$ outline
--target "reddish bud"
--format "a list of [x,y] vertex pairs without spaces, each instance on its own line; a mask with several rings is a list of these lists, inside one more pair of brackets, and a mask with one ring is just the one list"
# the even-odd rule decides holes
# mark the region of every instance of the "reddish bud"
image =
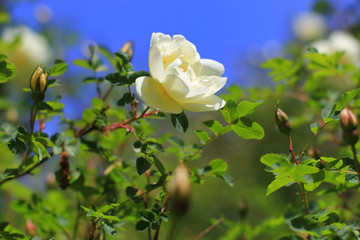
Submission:
[[341,111],[340,116],[340,120],[341,128],[345,131],[349,130],[353,130],[357,128],[358,124],[358,120],[356,116],[353,111],[349,108],[345,108]]
[[28,234],[33,236],[36,235],[36,227],[33,222],[29,219],[27,219],[26,222],[26,227],[25,225],[26,231]]
[[288,120],[288,118],[287,114],[280,109],[281,108],[276,107],[275,116],[275,121],[278,128],[281,133],[285,134],[289,134],[291,130],[291,126]]

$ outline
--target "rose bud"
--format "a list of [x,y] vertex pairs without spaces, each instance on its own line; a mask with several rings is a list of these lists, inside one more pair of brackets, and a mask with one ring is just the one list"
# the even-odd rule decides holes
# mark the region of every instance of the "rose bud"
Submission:
[[175,170],[172,177],[168,182],[166,186],[166,190],[168,194],[170,202],[170,206],[173,213],[179,217],[183,215],[188,211],[190,199],[191,191],[191,185],[189,172],[187,168],[184,164],[180,164]]
[[46,90],[47,90],[48,84],[48,78],[50,71],[46,69],[44,70],[38,66],[34,71],[31,77],[30,82],[30,88],[32,92],[32,97],[34,101],[41,101],[44,99]]
[[349,108],[347,107],[342,110],[340,114],[340,122],[341,128],[345,131],[349,130],[353,130],[357,128],[358,122],[358,120],[356,116],[353,111]]
[[357,129],[353,130],[344,130],[342,135],[343,141],[345,144],[350,145],[355,145],[359,138],[359,133]]
[[291,126],[288,120],[288,118],[287,114],[280,109],[281,108],[276,107],[275,116],[275,121],[278,128],[281,133],[285,134],[289,134],[291,130]]
[[129,58],[129,61],[131,61],[133,56],[134,46],[133,48],[134,44],[132,41],[129,41],[125,43],[120,49],[120,51],[121,51],[128,54]]
[[33,236],[36,235],[36,227],[33,222],[29,219],[27,219],[26,222],[26,227],[25,225],[26,231],[28,234]]

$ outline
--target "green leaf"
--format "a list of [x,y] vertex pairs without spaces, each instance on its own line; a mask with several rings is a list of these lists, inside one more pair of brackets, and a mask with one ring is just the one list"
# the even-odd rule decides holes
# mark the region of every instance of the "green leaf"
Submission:
[[49,158],[50,156],[48,152],[42,143],[41,143],[37,141],[33,141],[33,150],[34,152],[38,157],[40,161],[44,159],[45,158]]
[[117,231],[109,225],[105,223],[103,223],[104,227],[104,229],[105,233],[111,236],[115,236],[117,233]]
[[93,69],[89,61],[84,59],[75,59],[73,62],[73,64],[87,69],[93,70]]
[[18,138],[17,138],[10,140],[10,142],[8,144],[8,148],[9,146],[10,151],[16,154],[21,154],[25,152],[27,148],[25,143]]
[[64,61],[60,59],[56,59],[55,62],[55,63],[51,69],[50,76],[59,76],[65,73],[68,67],[68,64]]
[[153,155],[152,154],[151,159],[152,159],[155,166],[160,172],[163,176],[165,173],[165,169],[163,165],[159,159],[158,159]]
[[140,70],[142,71],[138,71],[130,75],[128,79],[129,79],[129,83],[130,85],[136,82],[135,81],[135,80],[140,77],[146,76],[150,76],[150,74],[146,71]]
[[210,138],[208,134],[204,131],[200,130],[196,130],[195,132],[198,137],[200,138],[202,144],[203,142],[203,144],[207,143],[207,142]]
[[6,55],[2,54],[0,54],[0,62],[1,62],[5,61],[8,57]]
[[231,129],[239,136],[245,139],[262,139],[264,136],[264,131],[262,127],[257,123],[250,119],[245,117],[243,117],[239,119],[239,121],[235,124],[231,125]]
[[139,220],[136,224],[136,230],[138,231],[142,231],[146,230],[149,226],[150,228],[150,222],[143,220]]
[[171,114],[171,121],[175,129],[176,129],[180,132],[186,132],[186,129],[187,131],[189,125],[187,117],[185,113],[183,112],[179,114]]
[[215,120],[209,120],[202,123],[209,128],[215,135],[219,135],[223,129],[223,127],[220,122],[219,122]]
[[124,105],[129,104],[135,99],[135,95],[132,94],[128,92],[126,93],[122,96],[122,97],[117,103],[117,105],[122,106],[126,106]]
[[227,123],[232,123],[236,121],[239,117],[239,113],[237,111],[237,106],[238,106],[232,99],[228,100],[226,104],[221,110],[221,112],[224,118]]
[[123,74],[117,72],[115,73],[111,73],[106,75],[105,78],[107,80],[113,84],[117,86],[129,85],[129,81],[127,76]]
[[321,235],[321,231],[319,223],[316,221],[307,216],[300,216],[290,221],[290,226],[294,231],[298,232],[307,233],[313,236],[315,236],[317,237]]
[[209,164],[209,165],[211,168],[210,173],[214,175],[218,175],[219,174],[221,175],[226,172],[227,168],[227,164],[224,160],[220,159],[213,159]]
[[282,58],[275,58],[267,61],[260,66],[263,68],[271,69],[268,75],[273,77],[273,81],[278,82],[276,81],[286,80],[289,82],[293,83],[297,81],[298,77],[297,76],[297,72],[301,69],[302,65],[303,64],[301,60],[294,62],[288,59]]
[[263,101],[251,102],[245,100],[245,101],[240,102],[237,106],[237,111],[238,117],[242,117],[250,114],[253,113],[256,108],[263,103]]
[[260,161],[269,168],[268,171],[271,171],[284,169],[286,170],[292,167],[292,165],[289,161],[289,160],[280,155],[272,153],[268,153],[270,154],[266,154],[261,157]]
[[340,98],[335,107],[334,111],[339,111],[341,110],[352,100],[360,93],[360,88],[355,89],[350,91],[348,91],[342,94]]
[[[15,65],[9,62],[5,61],[0,61],[0,83],[4,83],[13,78],[16,76],[16,69]],[[4,56],[2,53],[1,58],[4,58],[5,55]]]
[[294,182],[294,179],[289,177],[290,176],[276,176],[274,180],[269,184],[267,188],[266,195],[267,196],[277,190],[292,182]]
[[220,176],[230,187],[233,187],[234,186],[234,182],[233,178],[229,175],[228,174],[224,174]]
[[151,167],[151,163],[147,161],[144,157],[140,157],[138,158],[137,158],[136,162],[136,166],[138,174],[141,175],[145,172]]

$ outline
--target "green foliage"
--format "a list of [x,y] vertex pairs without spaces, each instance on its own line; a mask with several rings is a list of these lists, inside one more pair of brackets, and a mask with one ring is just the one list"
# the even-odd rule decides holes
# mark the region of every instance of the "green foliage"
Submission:
[[16,76],[16,69],[15,65],[11,63],[6,61],[7,57],[6,55],[2,54],[0,54],[0,83],[4,83],[13,78]]
[[[273,80],[270,87],[250,87],[230,86],[221,96],[227,103],[218,113],[178,114],[163,113],[148,106],[139,99],[135,91],[136,78],[151,76],[147,71],[136,71],[131,62],[133,49],[113,53],[104,46],[89,46],[89,57],[74,60],[73,64],[83,69],[88,76],[83,78],[82,83],[96,85],[96,95],[90,96],[75,120],[64,114],[66,91],[71,90],[77,94],[79,89],[67,85],[56,89],[61,83],[58,77],[70,79],[68,83],[82,81],[65,73],[70,65],[64,60],[56,59],[51,69],[48,87],[53,87],[43,99],[28,103],[30,89],[23,89],[23,99],[11,96],[6,92],[15,87],[10,79],[17,81],[15,65],[6,61],[8,57],[0,53],[0,83],[6,83],[0,101],[1,118],[0,139],[1,164],[0,169],[0,239],[124,239],[147,238],[157,240],[176,234],[177,229],[183,239],[196,239],[203,230],[204,216],[213,217],[207,239],[235,240],[240,239],[359,239],[358,209],[359,185],[359,144],[345,145],[342,139],[343,131],[339,125],[340,111],[346,107],[352,108],[356,116],[360,115],[359,82],[360,73],[357,63],[350,62],[346,52],[323,54],[309,44],[276,58],[268,60],[260,66],[269,70],[268,76]],[[279,98],[286,109],[292,132],[281,135],[276,129],[273,116]],[[188,207],[191,201],[185,221],[173,213]],[[8,21],[9,14],[0,12],[0,22]],[[316,9],[330,13],[319,0]],[[179,177],[175,170],[181,164],[185,170]],[[16,119],[10,118],[13,108],[19,113]],[[358,135],[356,126],[351,134]],[[71,104],[78,106],[78,98]],[[56,125],[57,129],[50,129],[50,125]],[[35,228],[35,233],[31,232],[30,226]]]

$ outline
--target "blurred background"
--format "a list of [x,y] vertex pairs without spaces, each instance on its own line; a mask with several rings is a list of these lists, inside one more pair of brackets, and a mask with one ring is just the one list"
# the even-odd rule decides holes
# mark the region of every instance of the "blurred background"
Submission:
[[[160,0],[104,1],[64,0],[60,1],[30,0],[26,1],[14,0],[1,0],[0,5],[0,32],[1,36],[0,49],[18,69],[17,77],[4,85],[0,85],[1,100],[0,105],[0,121],[27,122],[29,98],[23,97],[22,88],[28,87],[28,79],[36,65],[50,65],[58,58],[63,59],[69,63],[68,73],[61,77],[62,86],[51,94],[63,94],[61,102],[65,103],[64,113],[66,118],[81,118],[83,109],[92,105],[89,96],[96,96],[96,88],[90,84],[84,85],[81,80],[88,75],[86,71],[72,64],[73,60],[89,56],[88,48],[89,44],[106,46],[111,52],[116,52],[126,41],[131,40],[135,45],[133,63],[135,70],[148,70],[148,55],[150,38],[153,32],[161,32],[172,35],[177,34],[183,35],[196,46],[202,58],[214,59],[225,65],[225,75],[228,79],[226,86],[238,85],[231,88],[232,96],[238,96],[238,101],[246,98],[255,101],[262,98],[265,102],[253,116],[265,129],[265,138],[259,141],[255,140],[245,141],[232,134],[225,135],[206,149],[199,164],[206,164],[210,159],[221,158],[228,161],[229,173],[235,180],[235,187],[230,187],[220,180],[210,178],[202,185],[194,185],[192,208],[185,221],[181,237],[194,236],[209,225],[208,219],[223,217],[235,221],[240,220],[239,209],[246,210],[246,218],[252,226],[261,224],[266,217],[283,211],[284,207],[294,204],[301,205],[295,188],[265,197],[265,191],[273,176],[263,171],[264,167],[259,160],[261,155],[270,152],[282,152],[288,154],[287,138],[279,134],[272,121],[275,104],[278,96],[269,92],[280,87],[267,76],[267,71],[260,68],[261,64],[268,59],[279,56],[298,56],[309,46],[316,46],[320,52],[331,53],[350,49],[343,61],[349,61],[358,66],[360,62],[359,32],[360,26],[359,21],[360,5],[358,0],[305,0],[299,1],[277,0],[267,1],[255,0],[251,1],[235,0],[230,1],[186,0],[174,2]],[[308,124],[295,124],[294,135],[295,151],[299,153],[311,134]],[[282,102],[289,116],[295,115],[303,109],[299,99],[289,98]],[[202,128],[200,122],[214,116],[220,119],[220,113],[191,114],[191,130]],[[226,230],[225,226],[220,226],[204,239],[220,239]],[[38,186],[32,186],[31,182],[36,183],[37,178],[30,176],[22,183],[32,187],[32,191],[44,191]],[[51,134],[59,129],[57,118],[46,126],[46,132]],[[14,157],[2,146],[3,158],[10,162]],[[195,134],[189,134],[184,137],[194,142]],[[0,214],[0,222],[5,219],[5,214]],[[228,94],[225,89],[220,93]]]

